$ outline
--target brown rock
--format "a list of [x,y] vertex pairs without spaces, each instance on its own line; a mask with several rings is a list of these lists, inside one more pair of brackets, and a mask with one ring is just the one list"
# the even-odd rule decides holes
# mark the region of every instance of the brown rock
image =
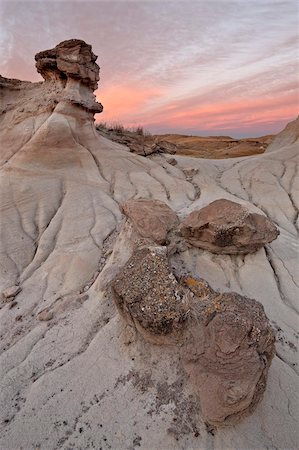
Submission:
[[[160,141],[155,137],[151,135],[147,134],[139,134],[133,131],[128,130],[123,128],[111,128],[109,129],[100,125],[98,125],[96,129],[103,136],[115,142],[126,145],[129,148],[130,152],[143,156],[148,156],[157,153],[164,153],[175,154],[177,149],[176,145],[170,142],[166,141]],[[174,160],[173,164],[178,163]]]
[[156,142],[153,148],[154,150],[154,152],[161,153],[175,154],[177,150],[177,146],[173,143],[166,141],[162,140],[157,142]]
[[9,299],[14,298],[17,294],[21,292],[21,287],[16,285],[15,285],[5,289],[2,293],[2,295],[4,299]]
[[161,335],[165,335],[179,328],[184,319],[186,311],[184,305],[184,297],[186,289],[179,285],[176,279],[169,268],[165,247],[149,247],[136,250],[132,256],[112,284],[118,307],[123,314],[128,314],[134,323],[139,325],[143,329],[155,334]]
[[166,241],[168,232],[178,224],[178,219],[174,211],[167,205],[163,202],[157,200],[141,199],[130,199],[122,207],[126,216],[130,218],[138,232],[142,237],[149,238],[160,244],[164,244]]
[[52,320],[53,316],[54,318],[53,312],[45,310],[41,312],[37,315],[38,320],[43,321],[47,321]]
[[[61,42],[54,48],[40,52],[35,55],[36,65],[37,71],[42,75],[46,82],[50,81],[54,81],[56,85],[62,86],[65,90],[60,98],[76,105],[80,106],[93,113],[98,113],[102,112],[103,108],[102,104],[96,102],[95,98],[91,92],[98,88],[99,74],[99,67],[96,63],[97,56],[92,51],[92,47],[81,40],[76,39],[72,39]],[[80,84],[86,87],[86,93],[80,86]]]
[[92,51],[92,47],[84,42],[84,41],[76,39],[70,39],[62,42],[52,49],[40,52],[35,55],[36,65],[37,71],[47,80],[57,77],[63,80],[69,77],[80,80],[94,90],[97,88],[97,83],[99,80],[99,67],[96,63],[97,56]]
[[167,259],[167,251],[165,247],[146,247],[137,249],[112,284],[115,301],[122,315],[150,342],[176,345],[183,361],[183,365],[200,399],[201,409],[206,422],[212,425],[221,425],[234,424],[244,416],[252,412],[262,396],[266,386],[267,375],[275,350],[273,332],[264,311],[263,306],[256,301],[242,296],[236,293],[217,293],[203,280],[190,277],[179,283],[171,271]]
[[174,158],[167,158],[166,160],[168,164],[175,165],[177,165],[177,160]]
[[165,141],[158,141],[151,136],[141,136],[135,135],[133,139],[128,144],[131,152],[144,156],[148,156],[155,153],[163,153],[176,154],[176,145],[172,143]]
[[277,238],[279,231],[273,223],[265,216],[247,211],[242,205],[225,199],[220,199],[199,210],[194,211],[180,224],[180,231],[182,235],[187,241],[193,245],[210,251],[214,253],[229,254],[237,254],[252,253],[256,251],[261,247]]
[[229,293],[219,294],[212,290],[204,280],[196,280],[189,278],[186,283],[195,295],[189,306],[190,313],[183,354],[186,369],[199,393],[202,412],[207,422],[213,425],[220,425],[233,424],[245,415],[251,413],[261,398],[265,389],[267,374],[275,351],[274,342],[274,336],[269,322],[265,314],[263,306],[255,300],[247,298],[235,293]]

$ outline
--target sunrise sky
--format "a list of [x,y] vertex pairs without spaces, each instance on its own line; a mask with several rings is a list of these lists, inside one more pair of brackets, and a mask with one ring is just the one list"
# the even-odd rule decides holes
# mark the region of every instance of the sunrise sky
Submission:
[[142,125],[150,131],[160,133],[169,132],[204,135],[256,136],[280,131],[286,123],[298,116],[298,37],[299,15],[297,1],[252,0],[132,1],[25,1],[16,2],[0,0],[1,26],[0,36],[1,46],[0,74],[7,77],[35,81],[41,80],[34,67],[34,55],[39,51],[51,48],[63,40],[73,38],[83,39],[92,46],[101,68],[101,81],[96,95],[104,107],[104,112],[97,116],[97,121],[116,121],[128,126]]

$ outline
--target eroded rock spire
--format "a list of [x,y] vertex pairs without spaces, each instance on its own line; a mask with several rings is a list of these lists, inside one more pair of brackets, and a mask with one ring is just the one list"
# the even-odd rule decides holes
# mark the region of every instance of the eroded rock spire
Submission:
[[46,81],[50,79],[57,78],[64,80],[68,78],[73,78],[80,81],[88,86],[93,90],[97,89],[99,79],[99,65],[96,63],[97,57],[92,51],[91,45],[87,44],[82,40],[74,39],[70,39],[62,42],[52,49],[41,51],[35,55],[36,65],[37,70]]
[[89,111],[95,113],[101,113],[104,107],[96,101],[93,91],[97,89],[98,85],[100,68],[96,62],[97,56],[92,51],[92,46],[81,40],[75,39],[71,39],[62,42],[52,49],[42,51],[35,55],[36,65],[37,70],[46,81],[53,81],[60,84],[64,89],[63,100],[68,100],[73,103],[83,107]]

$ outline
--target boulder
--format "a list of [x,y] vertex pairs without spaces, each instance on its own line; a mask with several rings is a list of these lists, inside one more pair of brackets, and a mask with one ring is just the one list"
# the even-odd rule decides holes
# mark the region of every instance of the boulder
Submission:
[[16,285],[15,285],[5,289],[2,293],[2,297],[5,299],[10,299],[14,298],[17,294],[21,292],[21,287]]
[[154,148],[154,152],[161,153],[175,154],[177,150],[177,146],[173,143],[167,141],[161,140],[155,143],[153,147]]
[[129,200],[122,205],[123,212],[133,223],[138,232],[142,237],[151,239],[159,244],[164,244],[167,239],[167,235],[170,230],[178,224],[178,219],[174,211],[167,205],[163,202],[158,200],[142,199],[133,199]]
[[167,158],[166,160],[168,164],[173,165],[177,165],[177,160],[174,158]]
[[148,136],[140,136],[135,134],[131,142],[127,144],[131,152],[144,156],[148,156],[157,153],[164,153],[175,154],[177,150],[176,145],[170,142],[164,141],[158,141],[150,135]]
[[270,324],[265,314],[263,306],[255,300],[244,297],[234,292],[222,294],[214,291],[205,280],[188,277],[180,281],[175,277],[170,268],[165,247],[148,247],[137,248],[129,260],[112,282],[112,289],[117,306],[123,317],[149,342],[165,345],[166,352],[169,344],[177,346],[177,353],[199,398],[204,419],[210,425],[223,425],[234,424],[244,416],[252,412],[262,397],[266,386],[267,375],[275,350],[274,344],[275,340]]
[[190,314],[187,326],[186,339],[183,348],[183,356],[185,363],[185,367],[195,388],[199,394],[202,413],[206,421],[212,425],[232,425],[253,411],[265,391],[267,375],[275,350],[273,332],[262,305],[254,299],[250,299],[233,292],[223,293],[214,292],[206,281],[189,278],[185,281],[194,296],[189,305]]
[[279,234],[277,227],[266,217],[260,214],[254,213],[250,213],[244,206],[226,199],[218,199],[202,209],[193,211],[180,225],[179,230],[183,237],[191,244],[197,247],[208,250],[214,253],[225,254],[240,254],[253,253],[263,246],[277,238]]
[[112,285],[118,308],[123,314],[128,315],[138,328],[156,335],[165,335],[179,328],[184,320],[186,312],[184,301],[186,289],[179,285],[179,284],[169,268],[167,257],[167,251],[166,247],[145,247],[137,249],[118,275],[113,282]]

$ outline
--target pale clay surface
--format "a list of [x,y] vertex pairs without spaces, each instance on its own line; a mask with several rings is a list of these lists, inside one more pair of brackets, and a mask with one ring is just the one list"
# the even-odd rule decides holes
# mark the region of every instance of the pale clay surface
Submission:
[[[298,140],[293,133],[291,138],[278,138],[284,143],[261,155],[230,160],[209,160],[175,157],[178,163],[175,167],[167,163],[166,156],[158,155],[150,159],[129,153],[125,147],[99,136],[93,125],[93,113],[85,106],[94,102],[90,89],[71,78],[63,88],[55,81],[33,84],[24,81],[13,88],[3,88],[3,102],[6,113],[1,116],[1,292],[19,282],[22,289],[15,299],[17,303],[13,308],[1,302],[0,317],[1,341],[0,372],[0,449],[83,449],[88,448],[181,450],[186,449],[295,449],[298,445],[298,373],[296,348],[297,344],[298,253],[297,246],[298,216],[298,179],[296,175]],[[272,324],[277,330],[277,353],[270,368],[265,396],[253,414],[234,427],[207,429],[201,417],[197,400],[180,368],[175,347],[155,346],[144,341],[120,318],[112,301],[106,293],[106,285],[131,256],[132,228],[128,223],[121,227],[123,218],[118,205],[129,199],[142,197],[161,200],[170,206],[180,218],[220,197],[240,202],[252,211],[266,214],[280,228],[279,238],[256,253],[243,256],[215,255],[197,248],[186,249],[181,255],[186,271],[207,280],[215,290],[238,292],[261,302]],[[79,96],[85,101],[84,109],[71,99]],[[38,320],[38,314],[46,310],[49,320]],[[198,168],[193,175],[186,176],[183,169]]]

